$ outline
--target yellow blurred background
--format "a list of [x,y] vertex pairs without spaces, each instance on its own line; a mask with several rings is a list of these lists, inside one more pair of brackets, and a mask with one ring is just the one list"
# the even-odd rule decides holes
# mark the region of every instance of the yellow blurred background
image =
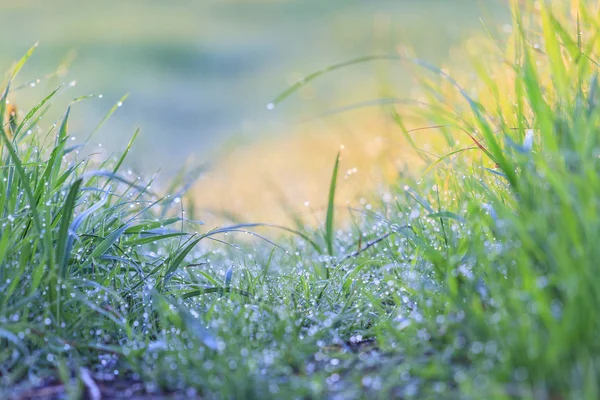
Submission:
[[[399,46],[411,49],[419,57],[441,66],[469,37],[485,34],[480,18],[493,28],[510,20],[505,2],[500,0],[201,0],[158,1],[154,0],[22,0],[12,1],[0,0],[0,67],[6,70],[37,40],[41,44],[18,79],[35,84],[12,94],[12,100],[24,111],[61,83],[68,86],[57,102],[57,114],[50,114],[42,125],[50,126],[73,98],[94,93],[104,96],[75,105],[70,134],[82,139],[125,92],[129,98],[95,136],[95,144],[115,153],[122,150],[138,125],[142,132],[133,150],[130,166],[148,176],[158,170],[165,184],[181,166],[208,163],[210,168],[193,190],[193,201],[202,220],[226,211],[246,221],[278,222],[286,219],[282,199],[300,213],[309,215],[323,207],[336,153],[343,145],[338,203],[354,202],[361,193],[379,189],[383,180],[393,178],[399,170],[422,167],[417,156],[402,139],[402,132],[377,105],[330,116],[322,116],[332,110],[380,98],[416,99],[411,73],[402,64],[386,61],[357,65],[320,77],[270,112],[266,106],[273,98],[303,76],[328,65],[368,54],[397,54]],[[420,135],[423,145],[430,136]],[[398,113],[408,108],[398,104]]]

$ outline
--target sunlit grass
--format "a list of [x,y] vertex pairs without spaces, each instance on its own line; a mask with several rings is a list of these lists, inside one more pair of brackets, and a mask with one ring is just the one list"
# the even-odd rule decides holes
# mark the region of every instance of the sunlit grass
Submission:
[[[442,70],[401,53],[396,60],[413,66],[421,81],[423,106],[387,115],[371,128],[394,127],[377,135],[324,139],[314,136],[293,142],[265,144],[260,168],[231,169],[229,184],[220,189],[221,209],[251,200],[251,191],[270,191],[268,179],[256,186],[258,171],[273,172],[276,180],[295,168],[313,170],[321,179],[314,192],[301,193],[281,204],[290,214],[289,230],[258,224],[203,226],[197,221],[202,201],[203,191],[185,195],[186,181],[174,185],[164,198],[154,192],[151,183],[120,172],[123,158],[99,164],[88,159],[82,148],[69,146],[68,112],[50,131],[54,146],[39,146],[45,134],[33,110],[27,123],[3,125],[0,173],[0,379],[6,393],[53,385],[73,397],[140,383],[145,392],[173,391],[208,398],[352,398],[356,397],[596,399],[599,394],[600,349],[598,343],[600,298],[597,287],[600,221],[598,60],[600,31],[597,4],[582,2],[553,8],[542,2],[516,9],[511,34],[477,46],[471,74]],[[362,176],[378,176],[381,193],[357,181],[358,190],[344,193],[345,171],[360,162],[366,169],[371,161],[378,168]],[[413,123],[435,130],[448,148],[439,158],[427,153],[414,135]],[[313,194],[323,209],[311,225],[297,218],[292,205]],[[398,173],[410,149],[419,172]],[[365,200],[342,213],[340,203],[364,192]],[[292,159],[315,149],[323,156],[296,164]],[[379,137],[385,144],[369,156],[367,149]],[[0,108],[3,115],[10,89],[6,86]],[[204,193],[210,198],[213,186],[204,181]]]

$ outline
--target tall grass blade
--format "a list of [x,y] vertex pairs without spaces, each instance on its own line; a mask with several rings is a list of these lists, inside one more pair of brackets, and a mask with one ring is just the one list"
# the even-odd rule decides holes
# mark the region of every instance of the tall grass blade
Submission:
[[17,138],[24,128],[31,120],[41,108],[45,106],[54,96],[58,92],[62,86],[59,86],[45,98],[33,108],[28,112],[19,125],[16,130],[13,138],[13,142],[17,140]]
[[332,256],[334,255],[334,221],[335,203],[334,205],[339,165],[340,153],[338,152],[335,161],[330,184],[329,189],[327,211],[326,217],[325,234],[325,239],[329,255]]
[[[23,189],[29,202],[31,212],[34,225],[39,235],[42,235],[43,230],[40,216],[38,210],[36,201],[30,184],[31,184],[30,180],[24,168],[15,148],[12,144],[10,139],[2,126],[0,126],[0,135],[2,138],[12,160],[17,173],[22,182]],[[6,98],[9,90],[10,85],[7,85],[4,93],[0,101],[0,114],[5,111]]]
[[97,259],[108,251],[119,239],[123,234],[126,229],[132,224],[128,222],[112,232],[108,235],[97,245],[89,256],[88,261],[84,264],[84,268],[90,265]]
[[127,93],[119,99],[119,101],[113,105],[113,106],[92,131],[83,143],[88,144],[89,142],[92,138],[100,129],[104,124],[114,113],[118,108],[122,106],[123,102],[129,97],[129,93]]
[[22,68],[34,52],[36,49],[38,45],[37,41],[27,52],[17,63],[13,69],[10,80],[13,81]]
[[124,151],[115,164],[113,168],[113,174],[116,174],[126,158],[131,149],[131,148],[137,137],[141,129],[137,128],[134,134],[128,143]]
[[62,215],[56,248],[56,262],[59,269],[59,277],[64,278],[66,277],[69,254],[67,251],[68,236],[76,233],[69,231],[70,225],[72,215],[73,215],[76,204],[77,197],[82,181],[81,179],[77,179],[71,186],[64,205],[62,209]]

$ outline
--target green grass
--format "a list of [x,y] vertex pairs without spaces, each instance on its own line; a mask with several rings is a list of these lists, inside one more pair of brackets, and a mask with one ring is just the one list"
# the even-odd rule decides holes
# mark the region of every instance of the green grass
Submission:
[[[210,229],[186,217],[184,189],[170,188],[176,196],[159,197],[148,182],[120,171],[123,158],[98,163],[79,148],[69,147],[68,113],[46,133],[35,118],[52,99],[43,100],[13,133],[3,127],[0,172],[0,379],[3,395],[62,381],[66,397],[77,398],[98,386],[105,391],[141,382],[145,392],[176,392],[209,398],[453,398],[596,399],[600,394],[600,293],[598,286],[600,247],[596,244],[600,228],[600,99],[597,75],[600,26],[596,5],[582,1],[571,14],[563,7],[515,10],[513,26],[518,27],[507,41],[474,62],[478,85],[462,88],[458,79],[418,59],[403,59],[425,69],[421,78],[430,106],[414,109],[443,132],[452,147],[418,181],[406,175],[390,188],[391,197],[372,197],[346,230],[334,230],[334,199],[339,156],[333,169],[325,227],[286,232],[266,225],[246,224]],[[45,134],[56,137],[53,146],[42,145]],[[442,78],[429,80],[427,69]],[[0,108],[4,110],[8,84]]]

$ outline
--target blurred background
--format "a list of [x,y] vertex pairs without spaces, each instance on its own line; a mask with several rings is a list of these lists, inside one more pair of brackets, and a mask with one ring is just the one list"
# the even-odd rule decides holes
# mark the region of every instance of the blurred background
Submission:
[[[210,161],[214,172],[197,192],[208,202],[224,205],[223,198],[237,197],[232,207],[243,211],[247,193],[231,187],[243,179],[253,192],[262,191],[252,180],[273,182],[296,201],[305,203],[302,190],[310,191],[308,185],[294,193],[285,188],[289,180],[280,172],[312,165],[321,179],[313,185],[321,188],[331,175],[320,167],[331,164],[342,141],[334,134],[361,127],[355,147],[361,148],[360,137],[381,138],[378,118],[354,113],[297,128],[299,120],[362,101],[389,95],[410,98],[412,78],[401,65],[383,61],[354,66],[322,77],[270,112],[266,106],[272,99],[303,76],[328,65],[368,54],[398,54],[398,47],[411,48],[419,57],[441,66],[470,36],[486,34],[480,19],[495,29],[510,20],[504,0],[145,0],[0,0],[0,69],[6,70],[34,43],[39,41],[38,49],[19,77],[19,83],[36,82],[11,95],[22,111],[32,106],[60,83],[71,84],[58,101],[64,105],[77,96],[100,93],[104,96],[76,104],[72,114],[71,135],[84,138],[126,92],[131,95],[93,139],[111,151],[121,151],[139,125],[142,132],[132,152],[131,166],[149,175],[160,169],[166,180],[188,161],[192,165]],[[261,163],[268,172],[251,167]],[[313,161],[323,153],[323,162]],[[317,134],[320,150],[314,147]],[[298,175],[293,180],[311,179]],[[334,137],[329,145],[327,135]]]

